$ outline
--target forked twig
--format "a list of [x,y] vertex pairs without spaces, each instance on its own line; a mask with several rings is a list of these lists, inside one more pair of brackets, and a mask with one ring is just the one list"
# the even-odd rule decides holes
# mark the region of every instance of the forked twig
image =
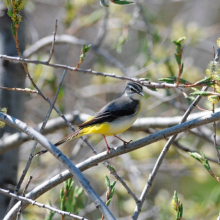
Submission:
[[56,18],[55,25],[55,30],[53,34],[53,38],[52,45],[50,52],[49,58],[47,62],[49,63],[50,62],[52,57],[54,53],[55,39],[57,31],[57,26],[58,28],[57,24],[57,20]]

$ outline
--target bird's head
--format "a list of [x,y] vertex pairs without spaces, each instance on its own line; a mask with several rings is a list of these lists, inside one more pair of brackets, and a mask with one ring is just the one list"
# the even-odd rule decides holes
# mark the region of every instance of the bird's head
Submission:
[[132,82],[128,82],[124,92],[125,94],[126,95],[130,97],[130,98],[134,100],[138,100],[142,97],[139,96],[144,96],[143,92],[142,94],[143,88],[140,84],[139,84]]

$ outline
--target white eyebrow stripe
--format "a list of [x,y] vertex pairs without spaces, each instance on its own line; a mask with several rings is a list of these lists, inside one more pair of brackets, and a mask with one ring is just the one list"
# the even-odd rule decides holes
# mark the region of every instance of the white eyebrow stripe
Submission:
[[129,88],[133,88],[138,94],[140,92],[134,87],[130,85],[129,84]]

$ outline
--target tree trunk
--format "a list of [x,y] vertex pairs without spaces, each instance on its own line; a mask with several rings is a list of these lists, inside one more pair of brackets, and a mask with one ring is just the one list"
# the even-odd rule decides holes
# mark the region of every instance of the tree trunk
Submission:
[[[9,189],[13,191],[15,186],[17,182],[17,176],[19,149],[17,148],[0,156],[0,187],[5,189]],[[24,88],[25,77],[25,73],[20,63],[13,63],[4,60],[0,60],[0,85],[7,87],[13,87]],[[7,14],[7,10],[3,6],[1,0],[0,1],[0,54],[15,56],[17,56],[16,49],[11,29],[11,20]],[[0,88],[0,107],[6,107],[8,110],[8,114],[9,114],[17,118],[22,119],[24,107],[24,94],[21,92],[2,90]],[[1,220],[6,213],[8,203],[9,205],[10,198],[4,195],[0,194],[0,218]],[[25,36],[24,29],[24,24],[21,23],[19,33],[20,49],[23,53],[25,44],[24,37]],[[16,132],[16,130],[6,125],[4,129],[0,129],[0,138],[7,133],[12,133]]]

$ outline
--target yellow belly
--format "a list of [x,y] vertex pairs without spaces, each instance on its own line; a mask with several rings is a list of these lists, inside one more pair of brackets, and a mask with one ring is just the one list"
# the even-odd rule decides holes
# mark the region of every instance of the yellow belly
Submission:
[[[124,116],[117,119],[111,122],[106,122],[99,124],[94,125],[86,127],[82,129],[77,137],[83,136],[84,135],[96,133],[97,134],[103,134],[107,136],[110,136],[119,134],[125,131],[129,128],[130,128],[137,118],[140,111],[141,105],[141,101],[136,113],[134,115]],[[92,119],[90,117],[90,119],[88,121]]]
[[96,133],[97,134],[103,134],[109,136],[116,135],[125,131],[129,128],[130,128],[132,124],[133,124],[137,117],[137,114],[133,116],[128,116],[120,117],[120,119],[114,120],[115,121],[109,123],[107,122],[101,123],[103,124],[98,124],[84,128],[81,130],[79,135],[82,136],[84,135]]

